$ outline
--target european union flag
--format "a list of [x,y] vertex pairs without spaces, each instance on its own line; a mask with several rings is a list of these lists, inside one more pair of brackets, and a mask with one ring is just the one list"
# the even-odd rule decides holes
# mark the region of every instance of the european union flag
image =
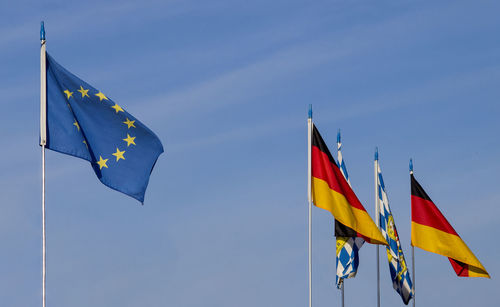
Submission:
[[159,139],[152,131],[101,92],[72,74],[56,62],[51,56],[47,54],[46,66],[47,90],[47,142],[46,147],[52,150],[78,157],[89,161],[100,181],[108,187],[124,193],[142,202],[149,179],[150,174],[159,156],[164,150]]

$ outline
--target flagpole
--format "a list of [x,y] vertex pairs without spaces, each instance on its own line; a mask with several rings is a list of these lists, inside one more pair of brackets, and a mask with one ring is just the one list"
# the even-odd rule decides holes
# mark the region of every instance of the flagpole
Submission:
[[[378,191],[378,147],[376,147],[374,159],[374,164],[375,186],[375,219],[377,228],[380,228],[379,202]],[[380,276],[379,253],[379,246],[377,243],[376,248],[376,265],[377,287],[377,307],[380,307]]]
[[342,280],[341,289],[341,306],[344,307],[344,284],[345,280]]
[[46,227],[45,204],[45,157],[46,135],[46,47],[44,23],[42,20],[41,24],[40,37],[41,43],[40,66],[41,87],[40,96],[40,142],[42,153],[42,307],[46,307]]
[[412,282],[413,288],[413,307],[415,307],[415,258],[414,251],[414,247],[412,244],[412,267],[413,283]]
[[[341,279],[341,290],[341,307],[344,307],[345,301],[345,288],[344,290],[345,283],[345,279]],[[341,132],[339,128],[337,135],[337,154],[340,150],[341,138]],[[339,163],[340,165],[340,161],[338,161]]]
[[309,307],[312,307],[312,202],[311,179],[312,172],[311,163],[311,153],[312,131],[312,105],[309,105],[308,118],[308,175],[307,173],[308,181],[308,206],[309,204],[308,213],[308,260],[309,294]]
[[[415,259],[414,248],[413,244],[411,244],[412,254],[412,271],[413,281],[412,285],[413,299],[413,307],[415,307],[415,284],[416,283],[415,276]],[[410,175],[414,174],[413,173],[413,162],[411,158],[409,164]]]

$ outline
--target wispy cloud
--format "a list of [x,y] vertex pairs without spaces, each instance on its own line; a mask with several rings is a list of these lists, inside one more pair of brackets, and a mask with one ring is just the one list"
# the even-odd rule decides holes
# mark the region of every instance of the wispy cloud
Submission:
[[[194,8],[192,2],[183,3],[178,0],[170,0],[168,1],[109,1],[105,2],[99,1],[95,3],[87,3],[76,11],[71,3],[54,5],[42,5],[38,7],[36,12],[32,12],[30,17],[13,22],[11,26],[4,27],[0,28],[0,47],[4,48],[5,46],[14,44],[31,42],[35,38],[39,37],[38,33],[39,22],[45,20],[47,33],[50,38],[50,33],[63,37],[73,35],[80,30],[84,30],[87,32],[94,32],[104,24],[112,22],[117,23],[121,22],[126,23],[129,15],[156,7],[154,11],[158,14],[162,13],[164,17],[176,15]],[[162,8],[160,11],[158,5]]]
[[[346,101],[342,103],[342,109],[340,113],[337,103],[320,102],[323,106],[321,113],[322,122],[326,123],[357,119],[378,114],[390,110],[402,109],[411,106],[416,108],[431,104],[451,96],[460,95],[462,91],[496,80],[500,77],[500,66],[485,68],[459,75],[448,75],[440,79],[427,81],[426,83],[373,97],[369,97],[362,101]],[[303,126],[297,119],[285,115],[278,118],[267,119],[258,124],[235,127],[229,131],[224,131],[206,135],[180,143],[169,144],[169,152],[174,153],[227,142],[240,141],[245,141],[263,136],[278,135],[292,131]]]
[[266,91],[268,85],[286,80],[286,77],[303,70],[309,69],[333,59],[349,54],[351,50],[334,50],[313,44],[306,44],[277,52],[266,59],[233,70],[216,77],[188,87],[173,93],[162,94],[152,97],[146,105],[150,110],[161,108],[165,113],[173,116],[179,113],[194,110],[203,111],[209,108],[217,108],[229,104],[235,104],[247,102]]
[[[304,72],[325,64],[340,63],[344,60],[358,56],[369,50],[386,49],[390,43],[399,39],[406,40],[408,34],[405,30],[413,31],[415,26],[408,26],[408,20],[414,20],[420,25],[419,32],[424,28],[430,30],[437,25],[430,23],[426,24],[421,21],[427,16],[434,16],[436,12],[430,10],[409,13],[405,15],[382,21],[375,24],[361,25],[339,31],[324,31],[318,36],[305,39],[293,45],[285,44],[264,58],[260,58],[244,66],[236,67],[197,83],[188,85],[173,92],[160,93],[148,98],[149,102],[142,105],[152,110],[162,109],[169,116],[175,116],[183,112],[197,111],[202,112],[209,108],[214,109],[230,104],[240,104],[250,102],[267,91],[267,89],[294,77],[300,72]],[[156,116],[160,113],[156,112],[148,115]],[[220,46],[222,55],[224,47]]]

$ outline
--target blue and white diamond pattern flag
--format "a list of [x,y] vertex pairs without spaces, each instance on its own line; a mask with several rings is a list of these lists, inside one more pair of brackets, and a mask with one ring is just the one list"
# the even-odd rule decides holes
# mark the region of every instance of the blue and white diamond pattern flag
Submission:
[[409,300],[413,297],[412,288],[412,283],[401,246],[398,234],[392,213],[391,212],[380,167],[380,166],[377,162],[378,186],[377,188],[379,201],[379,217],[380,229],[389,244],[386,248],[391,278],[393,282],[393,287],[401,296],[404,303],[408,304]]
[[[336,277],[336,282],[337,288],[341,288],[344,279],[348,278],[352,278],[356,276],[359,260],[358,253],[365,241],[359,237],[346,237],[338,236],[336,239],[336,264],[337,268]],[[348,183],[350,184],[349,178],[345,162],[344,162],[341,151],[342,143],[341,145],[340,130],[337,136],[338,161],[340,170]]]

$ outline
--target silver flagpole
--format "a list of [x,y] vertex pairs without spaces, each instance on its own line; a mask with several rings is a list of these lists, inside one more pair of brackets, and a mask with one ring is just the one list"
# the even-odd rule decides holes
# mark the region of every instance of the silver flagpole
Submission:
[[312,131],[312,105],[309,105],[308,118],[308,175],[307,173],[308,179],[308,206],[309,204],[308,213],[309,211],[308,217],[309,221],[308,252],[308,262],[309,284],[309,307],[312,307],[312,204],[311,181],[312,172],[311,165],[311,153]]
[[413,307],[415,307],[415,260],[414,251],[414,247],[412,244],[412,268],[413,282],[412,286],[413,284]]
[[341,286],[341,306],[344,307],[344,284],[345,280],[343,280]]
[[[341,131],[339,128],[337,135],[337,157],[339,165],[339,167],[341,162],[340,159],[339,155],[341,148]],[[344,307],[345,303],[345,279],[342,279],[341,282],[341,307]]]
[[[378,148],[376,148],[374,160],[374,164],[375,184],[375,219],[377,227],[378,228],[380,228],[379,204],[378,189]],[[376,248],[376,264],[377,286],[377,307],[380,307],[380,277],[379,254],[379,246],[377,243]]]
[[[415,277],[415,261],[414,248],[413,244],[411,244],[412,252],[412,269],[413,281],[412,285],[413,299],[413,307],[415,307],[415,282],[416,284]],[[413,164],[412,159],[410,159],[409,166],[410,171],[410,175],[414,174],[413,173]],[[411,192],[410,193],[411,195]]]
[[40,37],[41,43],[40,66],[41,85],[40,104],[40,143],[42,150],[42,307],[46,307],[46,228],[45,205],[45,157],[46,135],[46,47],[44,23],[42,20],[41,24]]

